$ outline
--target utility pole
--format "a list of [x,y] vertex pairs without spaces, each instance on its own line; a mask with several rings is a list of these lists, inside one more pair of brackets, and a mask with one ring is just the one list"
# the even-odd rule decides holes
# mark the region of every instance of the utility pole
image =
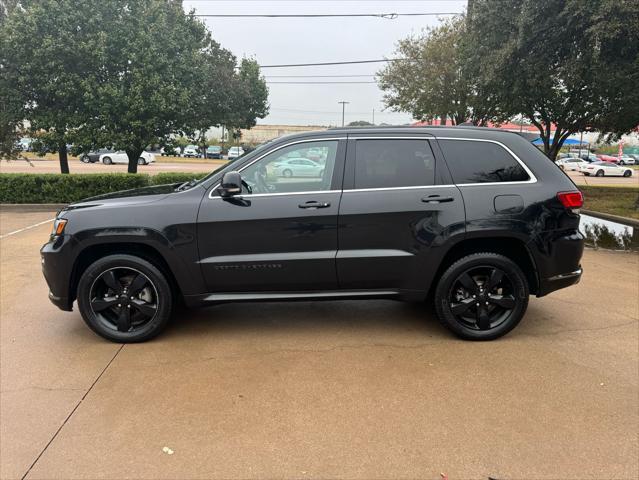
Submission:
[[345,121],[345,105],[351,103],[347,101],[340,101],[337,103],[342,105],[342,127],[344,127]]
[[372,112],[372,124],[375,125],[375,110],[373,107]]

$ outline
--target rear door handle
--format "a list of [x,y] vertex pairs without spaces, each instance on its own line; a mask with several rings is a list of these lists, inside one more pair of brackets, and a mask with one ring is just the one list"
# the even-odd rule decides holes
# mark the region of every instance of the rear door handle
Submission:
[[420,200],[425,203],[443,203],[450,202],[454,201],[454,198],[449,196],[448,197],[444,197],[437,195],[431,195],[424,197]]
[[330,203],[325,202],[309,201],[298,205],[299,208],[307,209],[312,208],[318,209],[319,208],[325,208],[330,207]]

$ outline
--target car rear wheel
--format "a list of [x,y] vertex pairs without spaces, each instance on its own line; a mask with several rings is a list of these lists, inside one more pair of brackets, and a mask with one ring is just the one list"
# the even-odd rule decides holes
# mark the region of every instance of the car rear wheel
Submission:
[[109,157],[104,157],[103,160],[103,164],[107,165],[111,165],[112,163],[112,159]]
[[137,161],[137,164],[140,165],[146,165],[147,162],[146,161],[144,158],[145,157],[139,157]]
[[630,177],[632,174],[631,170],[626,170],[625,172],[624,170],[623,176],[626,177]]
[[440,278],[435,295],[435,307],[440,322],[459,337],[470,340],[490,340],[498,338],[511,331],[521,320],[527,308],[529,292],[527,280],[520,268],[510,258],[494,253],[475,253],[462,258],[451,265]]
[[595,176],[599,177],[603,177],[604,175],[604,171],[602,170],[598,170],[595,175]]
[[170,286],[164,274],[153,264],[141,258],[132,255],[116,254],[99,259],[88,267],[80,278],[77,295],[79,310],[84,320],[91,329],[104,338],[115,342],[128,343],[147,341],[157,335],[166,327],[171,314],[173,301]]
[[283,176],[289,178],[293,176],[293,172],[289,169],[284,169],[282,173]]

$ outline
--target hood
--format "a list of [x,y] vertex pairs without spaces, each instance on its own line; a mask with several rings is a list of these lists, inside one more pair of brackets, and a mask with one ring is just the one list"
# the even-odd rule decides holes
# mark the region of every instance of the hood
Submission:
[[69,204],[65,210],[69,210],[99,206],[105,204],[110,206],[119,205],[129,205],[154,202],[176,192],[176,188],[180,183],[175,184],[159,185],[128,190],[113,192],[91,197]]

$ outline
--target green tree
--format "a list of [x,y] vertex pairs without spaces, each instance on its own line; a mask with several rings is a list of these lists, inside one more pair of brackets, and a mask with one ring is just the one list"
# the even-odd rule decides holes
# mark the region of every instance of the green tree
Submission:
[[2,24],[0,42],[2,78],[0,83],[3,117],[2,128],[4,137],[6,129],[11,130],[11,125],[24,119],[29,120],[31,132],[37,132],[49,151],[59,151],[61,173],[69,173],[66,144],[71,142],[76,129],[89,119],[85,105],[95,85],[91,83],[91,73],[98,68],[99,58],[95,54],[99,49],[99,38],[95,35],[93,19],[98,19],[99,4],[88,1],[58,0],[20,1],[22,8],[14,8]]
[[504,117],[522,115],[538,128],[547,155],[554,159],[568,136],[589,128],[618,135],[636,128],[639,123],[639,30],[639,11],[636,0],[590,0],[587,5],[581,0],[475,0],[469,6],[467,39],[466,37],[468,67],[481,89],[499,106]]
[[237,81],[234,85],[234,92],[232,98],[232,110],[226,125],[230,130],[243,128],[248,129],[256,125],[256,118],[263,118],[267,115],[269,110],[268,99],[268,89],[257,62],[252,59],[243,58],[240,64]]
[[459,16],[446,21],[436,28],[430,29],[419,35],[409,37],[399,42],[395,54],[400,60],[391,62],[378,73],[379,86],[384,92],[384,102],[391,110],[409,112],[417,119],[430,120],[439,117],[444,123],[448,117],[455,124],[471,121],[476,124],[483,124],[496,114],[493,104],[486,102],[478,94],[472,78],[467,71],[464,45],[465,17]]

